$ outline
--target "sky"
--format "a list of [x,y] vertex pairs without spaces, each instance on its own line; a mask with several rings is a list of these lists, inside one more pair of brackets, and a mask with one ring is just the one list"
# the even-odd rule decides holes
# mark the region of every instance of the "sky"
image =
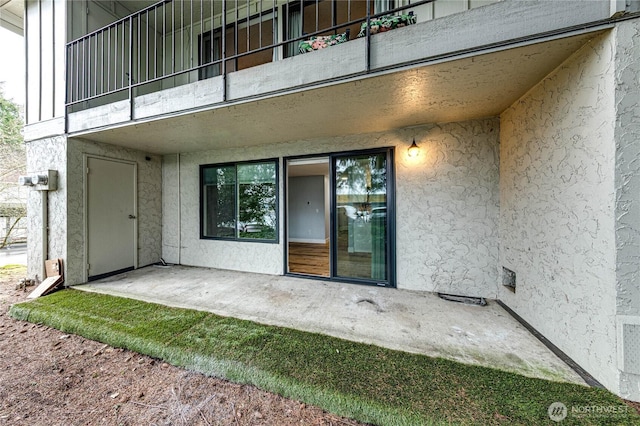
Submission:
[[25,101],[25,71],[23,50],[24,48],[24,42],[22,37],[10,31],[0,27],[0,82],[4,82],[3,89],[6,98],[13,100],[17,105],[24,105]]

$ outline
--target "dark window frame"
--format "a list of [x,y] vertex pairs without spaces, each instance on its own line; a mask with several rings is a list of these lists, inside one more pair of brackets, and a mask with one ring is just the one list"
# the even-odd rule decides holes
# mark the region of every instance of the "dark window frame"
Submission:
[[[270,244],[279,244],[280,240],[280,190],[279,186],[280,178],[280,158],[268,158],[255,160],[220,163],[202,164],[199,167],[199,214],[200,230],[199,228],[200,239],[207,240],[237,241],[240,242],[254,242]],[[239,236],[238,226],[239,218],[239,212],[235,211],[234,237],[222,237],[205,235],[205,196],[204,192],[205,184],[204,180],[205,174],[205,170],[212,168],[231,167],[235,168],[235,193],[234,202],[237,209],[239,202],[239,182],[237,178],[238,172],[238,166],[257,164],[272,163],[275,167],[275,239],[243,238]]]
[[[290,40],[308,34],[304,30],[304,26],[305,8],[309,6],[317,6],[318,3],[326,1],[331,3],[331,27],[334,27],[338,25],[337,0],[320,0],[317,2],[314,0],[291,0],[291,1],[283,5],[283,17],[280,29],[284,37],[284,41]],[[290,28],[289,28],[291,16],[295,12],[300,12],[302,23],[302,33],[300,36],[290,34]],[[283,58],[293,57],[298,55],[297,51],[294,49],[291,55],[287,50],[287,46],[293,43],[294,47],[298,45],[298,41],[284,44]],[[334,35],[338,33],[339,27],[331,31]]]
[[[238,71],[238,57],[229,60],[223,53],[226,47],[222,45],[222,42],[227,40],[223,36],[222,25],[211,30],[205,31],[198,34],[198,66],[200,67],[198,71],[198,79],[202,80],[222,75],[222,62],[233,63],[233,71]],[[274,31],[278,22],[278,9],[274,10],[268,10],[259,11],[249,16],[238,19],[238,21],[227,22],[224,29],[225,35],[228,30],[234,30],[234,38],[241,31],[238,27],[244,24],[250,27],[252,21],[259,19],[263,22],[271,20]],[[208,53],[215,56],[215,46],[211,48],[216,41],[220,41],[219,58],[214,60],[212,56],[207,62]],[[234,40],[234,50],[237,50],[238,44],[238,40]],[[241,52],[240,54],[248,53],[249,56],[255,53]],[[239,55],[236,51],[232,56]]]
[[397,288],[397,247],[396,243],[397,221],[396,199],[397,195],[396,182],[396,146],[383,146],[378,147],[341,151],[332,151],[289,156],[283,158],[283,177],[284,175],[283,191],[285,195],[284,210],[284,224],[288,221],[287,212],[288,208],[286,195],[288,190],[287,170],[289,161],[309,158],[324,157],[329,157],[330,199],[330,234],[333,239],[337,227],[335,212],[336,207],[334,190],[335,184],[335,170],[334,166],[336,158],[357,155],[366,155],[380,153],[387,153],[387,214],[389,219],[386,232],[388,245],[387,260],[387,280],[378,280],[348,277],[343,277],[336,274],[334,269],[337,261],[334,243],[330,243],[330,277],[289,272],[288,267],[289,242],[288,227],[284,228],[283,266],[285,276],[291,276],[316,280],[392,288]]
[[[338,26],[338,0],[320,0],[317,2],[314,0],[292,0],[287,3],[283,4],[283,15],[281,30],[285,37],[285,41],[294,38],[289,32],[289,22],[292,12],[300,12],[302,21],[304,24],[304,9],[308,6],[315,6],[320,2],[327,1],[331,1],[331,15],[332,19],[331,26],[333,27]],[[368,0],[370,4],[370,9],[372,14],[385,13],[382,11],[375,11],[375,0]],[[386,10],[392,10],[397,7],[397,0],[389,0],[389,6]],[[334,34],[338,34],[338,29],[334,30]],[[347,17],[347,21],[354,18]],[[306,34],[303,27],[303,35]],[[367,0],[364,1],[366,6]]]

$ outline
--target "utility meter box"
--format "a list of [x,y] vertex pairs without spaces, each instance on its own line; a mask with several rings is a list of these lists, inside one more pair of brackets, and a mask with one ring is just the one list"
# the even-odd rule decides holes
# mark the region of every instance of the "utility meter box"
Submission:
[[45,191],[53,191],[57,189],[58,178],[58,174],[56,170],[47,170],[49,171],[38,172],[34,173],[29,176],[25,176],[20,178],[20,184],[30,186],[32,186],[34,190]]

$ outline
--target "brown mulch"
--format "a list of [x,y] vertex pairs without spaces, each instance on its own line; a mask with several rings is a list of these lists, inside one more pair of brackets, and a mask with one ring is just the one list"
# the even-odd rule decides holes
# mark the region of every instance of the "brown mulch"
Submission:
[[241,385],[181,369],[131,351],[115,348],[74,335],[65,334],[49,327],[13,320],[7,314],[10,304],[25,300],[33,287],[16,291],[16,284],[21,277],[2,275],[0,279],[0,425],[207,425],[359,425],[360,423],[325,412],[319,408],[263,391],[248,385]]
[[640,402],[630,401],[628,400],[624,400],[625,403],[634,409],[640,414]]

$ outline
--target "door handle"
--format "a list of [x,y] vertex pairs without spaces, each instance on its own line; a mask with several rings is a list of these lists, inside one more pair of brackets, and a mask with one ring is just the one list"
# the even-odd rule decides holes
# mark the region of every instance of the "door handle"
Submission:
[[129,214],[128,218],[131,219],[135,219],[136,217],[135,215]]

